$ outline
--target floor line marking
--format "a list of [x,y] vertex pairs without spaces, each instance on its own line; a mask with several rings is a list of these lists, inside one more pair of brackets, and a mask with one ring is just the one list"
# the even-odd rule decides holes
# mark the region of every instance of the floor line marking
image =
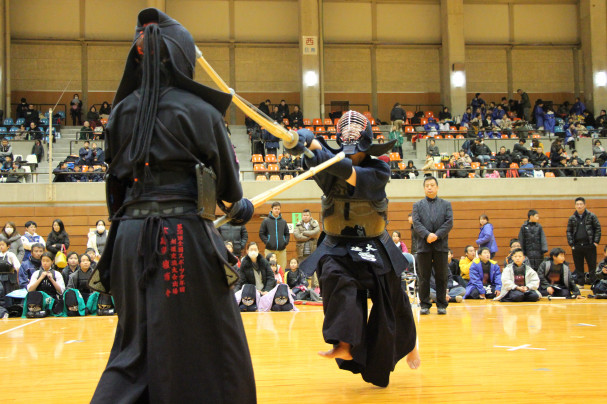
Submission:
[[0,335],[2,335],[13,331],[26,326],[33,324],[42,320],[44,319],[38,319],[33,321],[32,321],[10,329],[2,332],[0,332]]

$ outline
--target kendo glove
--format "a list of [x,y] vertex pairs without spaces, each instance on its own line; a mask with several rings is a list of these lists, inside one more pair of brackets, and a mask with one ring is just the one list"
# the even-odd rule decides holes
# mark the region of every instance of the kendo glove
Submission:
[[314,139],[314,133],[307,129],[300,129],[297,131],[298,137],[297,143],[294,146],[288,147],[292,145],[285,142],[283,142],[286,151],[293,155],[299,155],[303,154],[305,149],[310,147],[311,144]]
[[[247,198],[243,198],[233,204],[229,209],[223,209],[226,213],[227,217],[231,219],[230,222],[235,225],[244,225],[251,219],[254,212],[254,207],[251,201]],[[220,207],[224,208],[223,203]]]
[[[323,171],[330,174],[343,179],[348,179],[352,174],[352,161],[347,157],[340,161],[329,166]],[[335,156],[334,154],[329,151],[325,149],[317,150],[312,151],[314,155],[313,158],[305,157],[305,162],[308,167],[313,167],[321,164],[329,160]]]

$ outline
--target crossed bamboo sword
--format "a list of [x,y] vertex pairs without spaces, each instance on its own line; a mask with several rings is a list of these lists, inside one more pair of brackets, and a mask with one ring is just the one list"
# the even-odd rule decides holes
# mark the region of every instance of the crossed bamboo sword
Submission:
[[[201,66],[221,91],[231,94],[233,96],[232,101],[240,110],[266,130],[276,137],[282,139],[286,148],[291,148],[297,145],[298,141],[298,134],[294,131],[289,131],[263,114],[243,98],[236,94],[234,90],[228,86],[212,67],[203,56],[199,48],[196,46],[197,60]],[[258,207],[282,192],[307,179],[315,175],[319,172],[345,158],[345,154],[341,152],[329,160],[310,169],[294,178],[264,192],[250,199],[254,207]],[[226,216],[222,216],[214,221],[214,226],[218,227],[232,220]],[[314,155],[306,148],[304,154],[310,158]]]

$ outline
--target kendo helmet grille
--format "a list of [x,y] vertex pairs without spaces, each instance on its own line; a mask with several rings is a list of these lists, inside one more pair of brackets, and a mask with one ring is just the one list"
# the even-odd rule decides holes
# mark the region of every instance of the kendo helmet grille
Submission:
[[342,144],[349,144],[358,143],[362,133],[366,128],[368,124],[367,118],[359,112],[350,110],[343,114],[338,122],[337,127],[337,132]]

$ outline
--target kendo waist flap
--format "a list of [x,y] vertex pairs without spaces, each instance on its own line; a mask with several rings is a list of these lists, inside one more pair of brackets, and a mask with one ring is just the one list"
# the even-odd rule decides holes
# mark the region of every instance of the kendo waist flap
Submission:
[[324,232],[331,236],[353,238],[365,238],[378,237],[385,231],[387,223],[386,216],[387,207],[388,203],[387,199],[380,201],[354,200],[345,198],[335,197],[322,197],[322,216]]

